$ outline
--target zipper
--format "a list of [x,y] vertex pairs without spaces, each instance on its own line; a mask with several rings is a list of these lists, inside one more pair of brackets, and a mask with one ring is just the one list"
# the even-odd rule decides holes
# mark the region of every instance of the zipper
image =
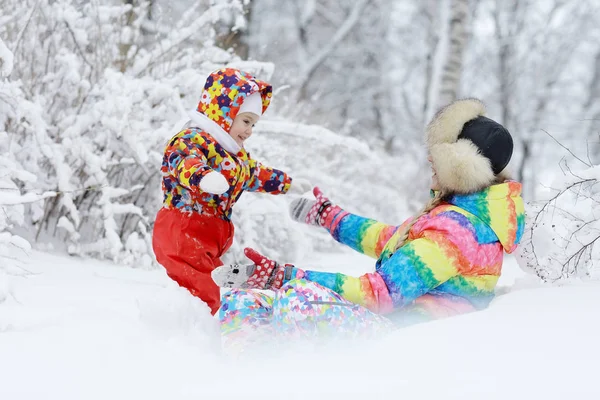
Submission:
[[[229,197],[224,213],[228,213],[227,212],[230,208],[231,203],[233,199],[233,192],[235,192],[236,187],[239,181],[239,174],[236,174],[236,179],[232,189],[234,189]],[[242,170],[244,166],[240,163],[238,163],[238,159],[237,156],[233,155],[232,156],[233,159],[237,169],[238,164]],[[242,172],[241,170],[240,173]]]

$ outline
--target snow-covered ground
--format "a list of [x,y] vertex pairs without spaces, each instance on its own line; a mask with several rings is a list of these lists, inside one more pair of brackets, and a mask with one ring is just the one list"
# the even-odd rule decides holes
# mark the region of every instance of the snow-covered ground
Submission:
[[[43,253],[33,253],[24,276],[2,275],[0,289],[0,399],[231,399],[236,398],[339,399],[531,399],[600,398],[600,385],[596,379],[600,371],[600,284],[582,284],[559,287],[543,287],[522,273],[510,258],[506,265],[499,296],[486,311],[402,329],[377,343],[346,344],[326,349],[307,349],[282,355],[266,354],[260,357],[241,360],[227,359],[220,355],[216,321],[210,315],[206,306],[170,281],[162,271],[137,270],[98,261],[69,258]],[[365,257],[349,253],[317,255],[305,265],[325,266],[355,274],[368,270],[373,263]]]

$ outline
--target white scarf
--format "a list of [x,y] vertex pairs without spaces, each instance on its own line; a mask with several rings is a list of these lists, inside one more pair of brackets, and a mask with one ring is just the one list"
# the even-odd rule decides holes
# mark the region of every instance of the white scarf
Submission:
[[242,149],[226,131],[214,121],[203,114],[194,109],[188,112],[188,116],[176,124],[177,133],[184,129],[192,127],[199,127],[214,137],[221,146],[230,153],[237,154]]

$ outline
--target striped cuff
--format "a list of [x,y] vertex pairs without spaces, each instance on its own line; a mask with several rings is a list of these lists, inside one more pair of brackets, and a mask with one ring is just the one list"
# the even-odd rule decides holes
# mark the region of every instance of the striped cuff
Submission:
[[335,230],[343,218],[349,214],[349,213],[345,211],[338,206],[331,206],[327,213],[327,217],[323,218],[322,226],[326,228],[332,235]]

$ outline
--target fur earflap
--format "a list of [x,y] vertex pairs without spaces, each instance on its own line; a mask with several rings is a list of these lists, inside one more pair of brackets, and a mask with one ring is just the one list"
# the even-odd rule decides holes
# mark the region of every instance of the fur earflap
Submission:
[[480,116],[484,115],[486,111],[485,106],[480,100],[473,98],[467,98],[454,101],[437,112],[427,127],[426,134],[428,147],[438,144],[445,143],[452,143],[456,142],[465,123]]
[[461,139],[454,143],[444,143],[432,145],[429,150],[440,187],[443,191],[454,193],[470,193],[478,191],[490,185],[496,178],[494,174],[489,160],[480,153],[478,148],[469,140]]

